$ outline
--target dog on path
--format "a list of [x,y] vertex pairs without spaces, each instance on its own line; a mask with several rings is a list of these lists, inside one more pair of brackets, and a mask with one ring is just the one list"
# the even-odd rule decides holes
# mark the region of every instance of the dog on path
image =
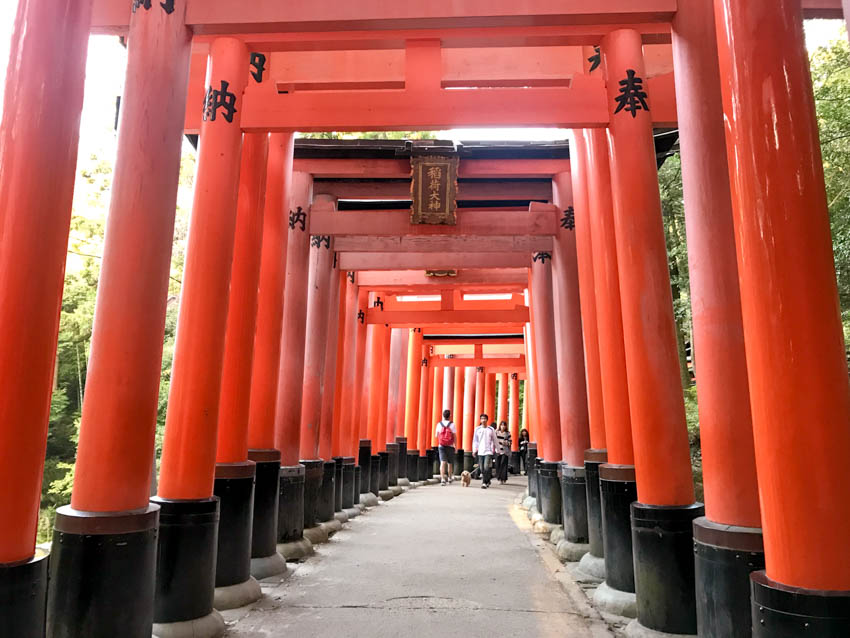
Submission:
[[470,484],[471,479],[471,475],[469,471],[463,471],[461,474],[461,480],[463,487],[468,487]]

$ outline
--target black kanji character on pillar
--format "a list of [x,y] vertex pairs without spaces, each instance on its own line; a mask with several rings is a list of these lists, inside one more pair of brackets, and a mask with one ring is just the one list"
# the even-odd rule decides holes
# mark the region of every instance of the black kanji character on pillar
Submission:
[[[132,5],[132,12],[135,13],[138,8],[143,8],[146,10],[150,10],[152,6],[152,0],[133,0]],[[166,0],[160,3],[161,8],[168,14],[174,13],[174,0]]]
[[365,321],[365,315],[364,311],[362,309],[358,310],[357,318],[360,322],[362,325]]
[[547,259],[551,261],[553,256],[548,252],[538,252],[533,255],[533,262],[537,262],[539,261],[545,264]]
[[477,367],[477,372],[482,372],[483,374],[484,370],[484,367]]
[[427,358],[423,358],[421,362],[421,365],[424,367],[428,367],[428,360]]
[[255,69],[251,72],[252,77],[256,80],[257,83],[261,83],[263,79],[263,76],[267,59],[265,54],[254,52],[250,53],[250,66]]
[[236,99],[236,95],[228,90],[229,86],[229,82],[222,80],[220,90],[215,89],[211,86],[209,86],[205,95],[203,120],[215,121],[218,110],[223,109],[222,115],[228,123],[232,123],[234,115],[237,111],[235,107]]
[[311,246],[316,248],[320,248],[324,245],[328,250],[330,247],[330,235],[313,235],[311,238]]
[[377,297],[373,303],[373,307],[380,307],[383,312],[384,309],[384,301],[379,297]]
[[306,231],[306,219],[307,215],[299,205],[296,211],[290,211],[289,218],[289,229],[295,229],[296,225],[300,225],[300,230]]
[[513,380],[517,380],[518,378],[518,373],[511,373],[511,379]]
[[598,68],[601,64],[601,51],[599,46],[594,46],[594,54],[586,60],[592,64],[588,72],[591,73]]
[[354,271],[349,271],[347,274],[350,283],[353,284],[355,283],[355,275]]
[[575,230],[575,216],[574,207],[570,206],[565,211],[560,224],[561,228],[571,230]]
[[619,89],[620,95],[614,99],[618,104],[614,114],[624,110],[630,113],[635,119],[638,110],[650,110],[646,101],[647,95],[643,88],[643,82],[642,78],[636,77],[634,69],[627,69],[627,78],[619,82],[621,88]]

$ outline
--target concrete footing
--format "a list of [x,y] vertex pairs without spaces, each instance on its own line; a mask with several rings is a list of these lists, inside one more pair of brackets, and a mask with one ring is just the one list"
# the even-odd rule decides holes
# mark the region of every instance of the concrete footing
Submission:
[[684,636],[697,636],[694,634],[673,634],[650,629],[640,624],[638,620],[634,619],[626,626],[625,633],[626,638],[681,638]]
[[425,481],[426,484],[431,485],[436,485],[440,483],[441,483],[441,479],[434,478],[430,478]]
[[380,499],[384,501],[388,501],[392,499],[395,495],[393,491],[389,489],[385,490],[380,490],[378,495]]
[[[583,544],[573,543],[565,539],[561,539],[557,544],[556,548],[559,558],[562,562],[579,562],[585,555],[589,555],[589,544]],[[604,559],[600,559],[602,562],[604,569]]]
[[342,530],[342,524],[338,519],[332,519],[327,521],[320,523],[319,527],[324,530],[327,534],[328,538],[332,537],[335,533]]
[[399,486],[390,486],[390,490],[393,494],[396,497],[401,495],[404,491],[403,487]]
[[549,542],[554,545],[557,546],[559,542],[565,539],[565,534],[563,526],[556,526],[552,531],[549,538]]
[[408,487],[412,484],[408,478],[399,478],[397,484],[398,486],[403,487]]
[[343,510],[350,520],[360,515],[361,511],[359,507],[353,507],[351,508],[347,508]]
[[360,494],[360,504],[369,507],[374,507],[379,504],[378,497],[371,493]]
[[277,544],[277,552],[288,561],[296,561],[311,555],[314,553],[312,542],[308,538],[303,538],[296,541],[285,543]]
[[334,519],[338,521],[342,524],[347,523],[349,519],[349,515],[344,510],[334,513]]
[[554,524],[549,523],[542,519],[542,514],[541,519],[533,521],[533,530],[537,535],[545,537],[548,539],[552,533],[558,526]]
[[328,541],[328,530],[320,525],[314,527],[305,529],[303,533],[305,539],[309,541],[313,545],[325,543]]
[[530,496],[526,496],[521,506],[524,510],[529,510],[536,507],[536,499]]
[[214,610],[209,615],[188,621],[169,623],[153,624],[152,638],[219,638],[224,635],[226,628],[224,620],[218,611]]
[[602,582],[595,592],[593,598],[594,606],[601,611],[608,613],[631,618],[635,618],[637,613],[635,593],[621,591],[608,586],[606,582]]
[[213,608],[220,610],[225,610],[234,609],[248,605],[259,600],[262,596],[260,585],[255,578],[251,577],[249,579],[241,583],[229,586],[215,588]]
[[604,581],[606,577],[605,561],[603,557],[598,557],[588,552],[580,560],[577,566],[577,571],[579,576],[586,576],[599,582]]
[[270,556],[251,559],[251,575],[259,581],[273,576],[277,576],[283,574],[287,571],[286,559],[276,552]]

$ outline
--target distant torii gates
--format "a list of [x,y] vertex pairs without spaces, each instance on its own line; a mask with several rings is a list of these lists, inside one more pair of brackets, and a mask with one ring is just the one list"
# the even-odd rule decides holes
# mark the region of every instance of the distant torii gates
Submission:
[[[470,463],[474,414],[493,410],[495,377],[482,366],[462,368],[429,351],[435,342],[473,340],[473,363],[485,363],[484,343],[523,337],[525,420],[533,434],[529,487],[547,521],[561,521],[582,570],[605,580],[595,599],[603,608],[612,595],[637,617],[632,629],[717,637],[850,636],[850,509],[844,481],[850,446],[850,395],[802,18],[842,16],[840,0],[469,0],[463,3],[309,0],[246,3],[240,0],[29,0],[20,3],[13,37],[0,142],[0,585],[0,626],[16,637],[146,636],[191,624],[196,634],[219,636],[225,628],[213,606],[261,595],[250,574],[272,574],[327,522],[371,492],[389,499],[393,482],[428,477],[434,454],[432,425],[450,393],[454,414],[463,414],[462,447]],[[71,503],[57,512],[50,565],[35,544],[89,32],[125,36],[129,59]],[[656,172],[662,134],[677,127],[681,143],[706,504],[695,503]],[[557,126],[572,129],[569,145],[527,157],[517,147],[465,150],[423,146],[295,145],[294,131],[436,130],[460,126]],[[155,419],[182,134],[200,135],[198,164],[157,497],[150,498]],[[425,149],[460,157],[458,225],[437,231],[405,223],[410,156]],[[523,302],[463,309],[454,292],[523,294]],[[440,307],[401,311],[398,296],[437,293]],[[377,198],[402,208],[346,210],[339,202]],[[509,377],[512,430],[516,432],[520,374]]]

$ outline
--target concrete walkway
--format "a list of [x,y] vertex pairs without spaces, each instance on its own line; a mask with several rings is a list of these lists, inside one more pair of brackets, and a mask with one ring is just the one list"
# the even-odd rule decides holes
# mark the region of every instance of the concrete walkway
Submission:
[[524,481],[512,476],[513,484],[482,490],[476,480],[466,489],[457,482],[445,488],[438,485],[414,489],[352,520],[326,544],[316,547],[317,555],[293,567],[288,578],[263,581],[264,599],[250,607],[225,613],[230,638],[317,636],[428,638],[504,636],[601,638],[615,635],[584,602],[583,594],[573,595],[563,589],[554,572],[561,566],[543,553],[542,544],[531,535],[525,513],[514,509],[513,500],[524,489]]

